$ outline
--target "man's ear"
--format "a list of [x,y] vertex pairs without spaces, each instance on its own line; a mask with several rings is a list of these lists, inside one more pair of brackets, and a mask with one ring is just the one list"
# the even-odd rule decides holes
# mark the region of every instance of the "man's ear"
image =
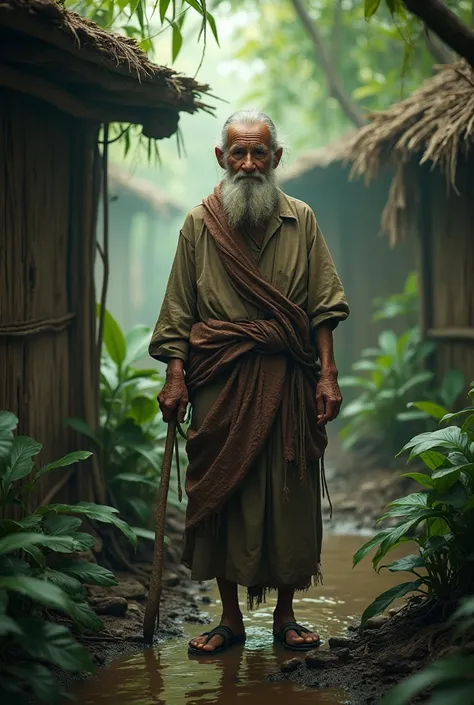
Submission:
[[273,168],[276,168],[279,164],[281,160],[283,152],[283,148],[280,147],[275,153],[273,161]]
[[224,170],[226,168],[224,156],[224,152],[218,147],[215,147],[215,155],[220,167]]

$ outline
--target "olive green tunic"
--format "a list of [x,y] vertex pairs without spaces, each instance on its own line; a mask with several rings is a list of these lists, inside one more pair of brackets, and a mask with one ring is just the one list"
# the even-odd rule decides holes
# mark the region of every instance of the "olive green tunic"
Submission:
[[[311,577],[319,577],[322,530],[319,467],[308,468],[306,483],[302,485],[297,472],[287,477],[288,497],[284,496],[285,475],[280,420],[277,418],[263,453],[221,514],[217,527],[204,526],[192,533],[184,548],[183,561],[191,570],[193,579],[225,578],[252,589],[249,594],[264,596],[264,590],[286,586],[305,588],[311,583]],[[241,298],[227,278],[215,244],[203,222],[203,208],[200,204],[189,213],[180,233],[177,250],[160,314],[150,345],[150,355],[165,362],[171,358],[188,359],[190,327],[196,322],[211,319],[234,321],[259,319],[264,313]],[[313,330],[324,321],[333,327],[348,316],[349,310],[340,280],[312,210],[304,203],[280,192],[278,204],[268,225],[260,248],[251,238],[246,239],[262,275],[283,294],[306,311]],[[223,380],[203,389],[193,401],[192,425],[199,427],[224,384]]]

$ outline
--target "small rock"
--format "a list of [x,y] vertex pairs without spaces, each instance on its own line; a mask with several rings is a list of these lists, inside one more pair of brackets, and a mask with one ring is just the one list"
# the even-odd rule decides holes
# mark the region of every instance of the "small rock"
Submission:
[[212,604],[212,599],[210,596],[206,595],[205,595],[201,597],[201,602],[204,604]]
[[168,587],[172,588],[176,587],[180,584],[181,580],[180,576],[174,573],[172,573],[165,577],[164,584]]
[[329,648],[332,649],[345,649],[343,648],[351,649],[356,648],[357,644],[356,640],[345,637],[332,637],[328,640]]
[[389,609],[389,616],[392,617],[396,616],[403,608],[405,606],[399,606],[401,607],[396,607]]
[[367,629],[379,629],[389,621],[390,617],[385,615],[378,615],[368,619],[365,623],[364,628]]
[[349,648],[339,648],[333,652],[336,657],[338,660],[343,662],[348,661],[351,657],[351,652]]
[[138,614],[141,614],[142,610],[142,608],[135,602],[129,602],[128,605],[128,611],[131,612]]
[[124,598],[126,600],[144,600],[146,597],[146,589],[142,583],[133,578],[127,578],[120,581],[119,585],[111,588],[111,593],[115,596]]
[[339,661],[335,656],[327,651],[311,650],[306,656],[305,661],[308,668],[313,669],[326,668],[338,665]]
[[282,673],[291,673],[297,670],[303,665],[303,661],[297,658],[293,658],[286,661],[281,665],[280,669]]
[[380,665],[385,673],[398,674],[410,673],[412,670],[407,662],[402,658],[395,658],[391,659],[387,659],[381,662]]
[[99,615],[109,615],[119,617],[124,616],[128,608],[128,603],[124,598],[116,596],[109,596],[111,597],[99,598],[91,598],[90,603],[93,610]]

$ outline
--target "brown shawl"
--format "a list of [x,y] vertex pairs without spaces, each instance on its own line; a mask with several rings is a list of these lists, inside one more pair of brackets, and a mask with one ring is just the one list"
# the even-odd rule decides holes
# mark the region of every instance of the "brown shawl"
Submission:
[[194,324],[190,337],[190,354],[187,372],[187,384],[191,400],[197,391],[224,374],[229,376],[218,398],[199,429],[189,431],[187,449],[189,460],[186,482],[188,501],[186,527],[189,531],[207,518],[217,514],[237,488],[263,449],[279,411],[281,411],[284,457],[287,466],[297,465],[303,479],[307,462],[319,461],[327,442],[325,430],[317,425],[316,390],[319,369],[311,343],[309,321],[306,313],[293,303],[262,277],[242,237],[229,229],[223,209],[219,186],[204,202],[204,222],[216,245],[226,272],[239,295],[265,313],[265,319],[234,322],[211,320]]

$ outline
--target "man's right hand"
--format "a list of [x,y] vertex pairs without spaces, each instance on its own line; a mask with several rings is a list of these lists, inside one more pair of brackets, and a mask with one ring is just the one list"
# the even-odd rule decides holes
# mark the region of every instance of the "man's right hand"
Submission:
[[179,423],[183,423],[185,418],[188,401],[188,392],[186,386],[182,360],[171,360],[168,365],[165,384],[158,396],[158,402],[164,420],[167,424],[172,416],[173,412],[177,411],[177,418]]

